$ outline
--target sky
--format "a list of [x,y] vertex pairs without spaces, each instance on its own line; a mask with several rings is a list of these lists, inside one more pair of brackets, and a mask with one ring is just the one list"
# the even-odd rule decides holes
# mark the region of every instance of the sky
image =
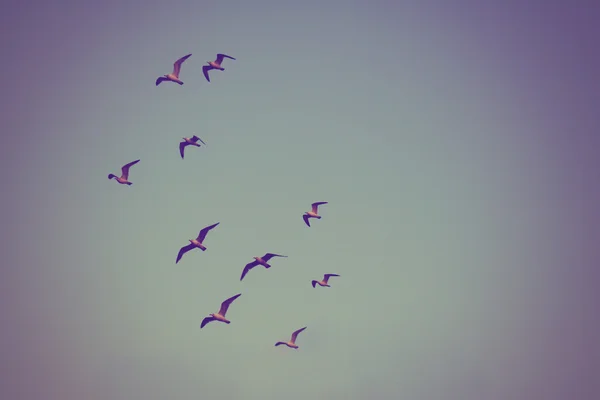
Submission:
[[[238,399],[378,399],[551,400],[599,398],[600,322],[597,306],[600,173],[598,122],[600,57],[597,44],[599,11],[592,1],[302,1],[104,1],[9,1],[0,17],[3,68],[0,167],[3,172],[0,255],[0,397],[13,400]],[[205,239],[206,251],[192,250],[176,265],[176,253],[205,226],[221,222]],[[236,293],[243,293],[228,309],[229,325],[215,322],[200,330],[200,321]],[[255,268],[240,282],[243,266],[268,251],[289,256],[272,260],[272,269]],[[154,84],[157,77],[171,72],[174,60],[191,52],[179,75],[185,84]],[[219,52],[233,56],[206,82],[200,69]],[[106,178],[136,158],[142,160],[130,170],[131,187]],[[196,133],[208,144],[199,148],[187,147],[185,161],[178,155],[178,142]],[[304,226],[302,215],[314,201],[328,201],[310,228]],[[295,350],[273,345],[304,325]],[[328,288],[310,286],[325,273],[338,273]]]

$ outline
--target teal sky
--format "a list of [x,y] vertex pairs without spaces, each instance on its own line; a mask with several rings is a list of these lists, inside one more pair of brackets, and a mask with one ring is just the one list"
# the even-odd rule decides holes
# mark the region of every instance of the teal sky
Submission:
[[[540,16],[537,9],[507,5],[492,9],[463,0],[452,2],[308,2],[134,2],[20,5],[2,17],[3,25],[15,27],[2,44],[12,59],[4,76],[17,74],[17,80],[6,80],[1,169],[6,172],[2,217],[6,237],[1,246],[6,264],[2,272],[2,398],[14,400],[287,399],[592,399],[600,390],[592,378],[598,318],[587,314],[599,274],[590,274],[594,230],[583,227],[598,217],[583,212],[600,198],[596,189],[582,183],[597,180],[598,163],[593,162],[597,139],[589,139],[594,111],[583,81],[558,76],[583,76],[579,63],[599,66],[591,54],[591,18],[550,7]],[[200,321],[236,292],[243,294],[228,310],[229,325],[213,323],[200,331]],[[176,266],[176,253],[204,226],[221,222],[204,240],[208,250],[188,252]],[[243,265],[267,252],[285,254],[268,271],[257,267],[239,282]],[[179,75],[185,84],[154,84],[156,77],[171,72],[174,60],[191,52]],[[234,56],[206,82],[200,68],[218,52]],[[307,229],[301,217],[314,201],[329,201],[319,209],[323,218]],[[186,149],[185,161],[178,154],[178,141],[197,133],[208,146]],[[106,179],[135,158],[128,187]],[[272,345],[304,326],[297,351]],[[339,273],[328,288],[310,287],[326,273]],[[555,29],[559,20],[581,28],[562,34]]]

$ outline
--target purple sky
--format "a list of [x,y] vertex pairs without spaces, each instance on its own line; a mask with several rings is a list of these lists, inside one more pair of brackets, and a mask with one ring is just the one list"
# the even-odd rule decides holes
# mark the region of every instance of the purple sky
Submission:
[[[383,1],[317,2],[80,1],[46,2],[34,1],[5,4],[0,18],[3,65],[0,167],[3,173],[0,256],[0,399],[133,399],[219,397],[231,399],[319,398],[352,400],[368,398],[593,400],[600,398],[600,338],[599,285],[600,123],[600,5],[593,1]],[[217,311],[221,300],[238,292],[245,293],[230,309],[232,325],[197,329],[202,317]],[[189,252],[175,268],[175,254],[202,226],[223,222],[207,239],[207,252]],[[265,251],[290,255],[267,272],[256,268],[237,286],[242,266]],[[183,86],[153,86],[156,77],[170,72],[174,59],[192,52],[182,69]],[[238,58],[224,61],[225,71],[212,71],[210,85],[203,80],[200,66],[219,51]],[[297,353],[273,352],[272,344],[304,325]],[[303,230],[301,215],[313,201],[330,201],[310,231]],[[105,179],[128,161],[143,160],[132,168],[130,188]],[[196,132],[208,145],[187,149],[185,162],[178,157],[177,141]],[[329,272],[343,275],[328,288],[310,288],[310,280]],[[355,230],[370,232],[357,241]]]

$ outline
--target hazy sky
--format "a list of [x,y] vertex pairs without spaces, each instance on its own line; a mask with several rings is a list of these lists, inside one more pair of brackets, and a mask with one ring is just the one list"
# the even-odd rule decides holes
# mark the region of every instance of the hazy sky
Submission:
[[[598,300],[598,155],[598,17],[592,2],[476,1],[149,1],[11,1],[0,17],[3,55],[1,168],[3,172],[0,298],[0,397],[8,400],[257,399],[590,400],[600,398],[600,364]],[[206,238],[207,251],[191,251],[175,266],[176,253],[204,226],[221,222]],[[243,294],[229,309],[231,324],[213,323],[200,331],[201,318],[218,311],[221,301],[237,293]],[[240,283],[243,265],[268,251],[290,256],[272,260],[272,269],[256,268]],[[158,76],[171,72],[174,60],[191,52],[180,73],[185,85],[153,83]],[[238,59],[224,61],[225,72],[212,71],[210,84],[202,76],[201,66],[221,51]],[[188,149],[185,161],[177,154],[180,139],[196,133],[208,146]],[[140,158],[130,172],[130,187],[106,179],[125,163]],[[314,201],[329,201],[320,210],[323,217],[307,229],[301,217]],[[299,350],[272,346],[302,326],[308,327],[298,338]],[[326,273],[338,273],[330,288],[310,287]]]

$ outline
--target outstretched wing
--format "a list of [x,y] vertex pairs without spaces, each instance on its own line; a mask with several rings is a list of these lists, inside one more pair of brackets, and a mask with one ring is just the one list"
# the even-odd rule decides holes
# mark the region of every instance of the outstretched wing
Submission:
[[195,247],[194,245],[190,243],[186,246],[185,246],[180,249],[176,259],[176,264],[177,264],[185,253],[191,250]]
[[267,253],[261,258],[266,262],[268,262],[271,258],[276,257],[287,257],[287,256],[271,253]]
[[299,329],[294,332],[293,333],[291,337],[291,342],[294,343],[295,343],[297,337],[299,333],[306,329],[306,327],[302,327],[304,328]]
[[225,316],[229,307],[232,302],[240,296],[241,296],[241,293],[237,294],[238,295],[233,296],[226,300],[222,303],[220,308],[219,313],[221,316]]
[[234,60],[236,59],[234,58],[224,54],[218,53],[215,61],[217,64],[221,64],[224,58],[228,58]]
[[198,236],[197,239],[202,244],[208,232],[219,224],[219,222],[212,225],[208,226],[204,228],[200,231]]
[[203,144],[206,145],[206,143],[201,139],[195,135],[189,140],[191,140],[196,143],[199,141]]
[[319,205],[328,204],[328,202],[316,202],[311,204],[313,213],[317,213]]
[[310,227],[309,218],[309,216],[305,214],[304,213],[303,217],[305,224],[309,227]]
[[215,320],[215,318],[210,316],[205,318],[204,318],[201,323],[200,327],[201,329],[207,324]]
[[210,80],[208,72],[209,71],[213,69],[213,67],[209,65],[204,65],[202,69],[204,75],[207,81],[210,82]]
[[123,166],[122,169],[122,176],[124,179],[128,179],[129,171],[130,167],[138,163],[140,160],[138,159]]
[[275,347],[281,345],[286,345],[286,343],[284,342],[277,342],[275,345]]
[[182,159],[184,159],[184,151],[185,147],[189,144],[186,142],[180,142],[179,144],[179,148],[180,154]]
[[155,85],[156,84],[157,87],[161,82],[168,80],[167,79],[161,76],[162,77],[157,78]]
[[177,77],[179,77],[180,72],[182,63],[189,58],[192,54],[188,54],[188,55],[182,57],[175,62],[173,66],[173,74]]
[[315,288],[317,283],[317,281],[316,280],[312,280],[312,282],[311,283],[313,288]]
[[245,276],[248,272],[250,270],[260,264],[255,260],[255,261],[249,263],[244,267],[240,280],[241,282]]
[[338,277],[341,275],[335,274],[325,274],[323,279],[325,283],[327,283],[329,278],[332,277]]

